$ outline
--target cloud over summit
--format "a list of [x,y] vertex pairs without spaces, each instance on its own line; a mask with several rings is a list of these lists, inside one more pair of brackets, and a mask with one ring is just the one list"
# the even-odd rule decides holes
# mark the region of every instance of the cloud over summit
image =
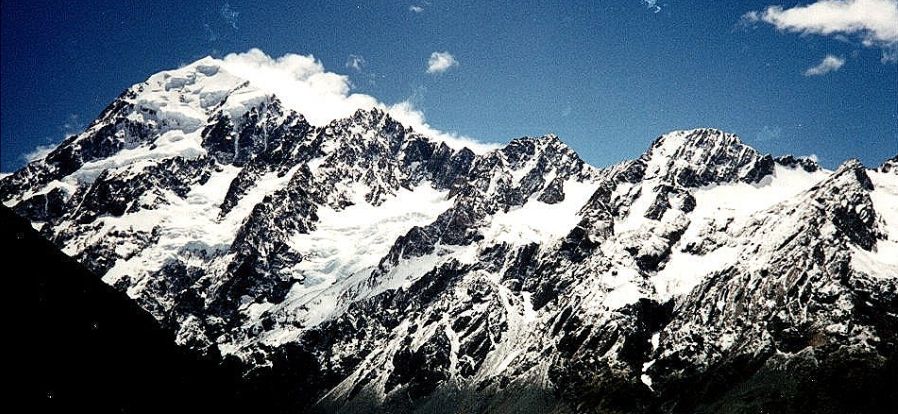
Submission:
[[386,104],[367,94],[352,93],[350,80],[347,76],[327,71],[322,64],[313,55],[286,54],[275,59],[256,48],[243,53],[232,53],[221,59],[223,69],[236,76],[247,80],[256,87],[274,94],[286,105],[304,115],[311,124],[324,125],[333,120],[349,116],[359,109],[369,109],[375,107],[387,110],[395,119],[425,135],[444,142],[455,148],[468,147],[476,152],[481,152],[497,147],[456,133],[437,130],[427,123],[424,113],[407,100],[393,104]]

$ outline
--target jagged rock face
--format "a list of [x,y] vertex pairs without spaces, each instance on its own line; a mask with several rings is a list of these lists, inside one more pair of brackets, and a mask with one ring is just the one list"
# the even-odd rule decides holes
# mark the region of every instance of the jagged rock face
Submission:
[[[855,352],[894,355],[898,343],[888,328],[875,323],[859,322],[857,306],[868,299],[868,292],[858,284],[866,284],[868,275],[856,274],[851,264],[851,249],[873,250],[884,239],[869,193],[872,188],[869,178],[859,163],[849,162],[797,199],[784,205],[784,211],[769,212],[754,219],[735,236],[746,246],[737,262],[744,265],[719,269],[692,291],[675,312],[673,320],[662,330],[660,345],[655,351],[657,359],[648,373],[659,372],[664,381],[679,382],[725,360],[741,357],[772,356],[775,352],[788,353],[810,352],[823,362],[839,349],[853,347]],[[878,282],[884,300],[872,306],[885,310],[895,308],[896,279],[890,278]],[[691,344],[696,348],[684,349],[683,343]],[[736,298],[753,298],[747,302]]]
[[791,155],[784,156],[778,157],[775,160],[776,163],[787,167],[794,168],[799,167],[807,172],[812,173],[819,170],[820,167],[813,159],[805,157],[799,157],[797,158]]
[[[791,370],[803,374],[789,385],[806,391],[817,375],[833,375],[851,361],[868,385],[894,365],[898,332],[893,315],[898,313],[898,179],[890,161],[873,171],[852,160],[829,172],[810,159],[760,154],[731,134],[711,129],[672,132],[657,139],[642,157],[600,170],[588,165],[554,135],[520,138],[484,154],[452,147],[411,130],[380,109],[363,110],[325,125],[312,125],[272,94],[233,76],[212,58],[159,74],[121,94],[83,133],[68,139],[47,156],[0,180],[0,198],[66,252],[132,298],[178,335],[178,344],[238,356],[252,375],[294,378],[314,395],[296,406],[327,412],[550,412],[659,412],[718,411],[740,406],[788,411],[782,399],[746,401],[733,384],[762,389]],[[316,370],[296,374],[290,360]],[[818,410],[838,410],[836,402]]]
[[670,134],[660,137],[642,159],[651,165],[646,174],[658,177],[663,181],[672,183],[685,187],[699,187],[721,182],[743,181],[750,183],[757,182],[773,172],[774,160],[768,155],[762,155],[749,146],[742,144],[735,135],[712,129],[698,129],[690,131]]

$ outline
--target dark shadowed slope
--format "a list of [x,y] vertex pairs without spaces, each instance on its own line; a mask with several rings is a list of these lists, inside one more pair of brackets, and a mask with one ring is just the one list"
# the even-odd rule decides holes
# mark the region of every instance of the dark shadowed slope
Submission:
[[201,358],[175,345],[173,335],[161,328],[153,318],[123,294],[104,284],[72,259],[67,257],[37,234],[26,221],[14,215],[8,208],[0,206],[0,225],[4,250],[4,277],[14,287],[6,291],[7,301],[12,295],[22,303],[6,314],[17,328],[8,330],[17,334],[6,337],[13,349],[7,355],[13,368],[7,377],[20,380],[21,392],[13,393],[14,399],[21,400],[23,412],[185,412],[189,411],[202,412],[230,407],[246,394],[236,392],[236,371],[218,364],[215,357]]

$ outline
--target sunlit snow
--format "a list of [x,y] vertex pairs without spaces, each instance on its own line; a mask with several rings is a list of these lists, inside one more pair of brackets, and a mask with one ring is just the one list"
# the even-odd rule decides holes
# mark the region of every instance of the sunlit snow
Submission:
[[400,189],[395,197],[387,199],[381,206],[373,206],[362,201],[341,211],[336,211],[328,207],[321,207],[318,212],[319,219],[316,230],[307,234],[297,234],[291,240],[291,247],[304,255],[304,259],[292,270],[305,279],[293,287],[286,301],[292,306],[304,305],[309,307],[309,312],[305,319],[306,324],[313,325],[328,317],[335,304],[335,298],[355,279],[349,280],[354,276],[367,276],[378,263],[389,251],[396,239],[406,233],[411,227],[427,225],[453,204],[447,197],[448,192],[435,190],[429,183],[424,183],[413,190]]
[[894,231],[898,228],[898,175],[868,171],[870,177],[875,189],[870,194],[872,201],[885,229],[893,230],[886,232],[888,237],[883,240],[878,240],[874,250],[870,252],[857,248],[853,249],[852,265],[855,269],[873,276],[894,278],[898,276],[898,231]]
[[522,206],[503,213],[496,214],[483,232],[486,239],[492,242],[505,242],[513,245],[532,243],[547,243],[561,238],[573,229],[581,219],[578,212],[597,188],[595,183],[570,180],[564,183],[565,200],[555,204],[547,204],[535,199],[530,200]]

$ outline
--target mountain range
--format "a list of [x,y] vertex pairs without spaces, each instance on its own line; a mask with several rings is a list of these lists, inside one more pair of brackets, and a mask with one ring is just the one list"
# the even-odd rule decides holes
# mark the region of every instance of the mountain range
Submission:
[[180,347],[238,365],[243,378],[280,378],[284,410],[319,412],[532,412],[536,413],[731,412],[876,412],[898,401],[898,155],[871,169],[852,159],[829,171],[810,158],[761,154],[732,134],[709,127],[661,134],[640,157],[605,168],[592,167],[554,135],[518,138],[494,150],[473,150],[423,135],[393,118],[385,107],[365,109],[323,125],[313,125],[269,91],[229,73],[220,60],[205,58],[182,68],[161,72],[121,93],[82,133],[69,137],[45,156],[0,179],[0,200],[62,251],[149,313]]

